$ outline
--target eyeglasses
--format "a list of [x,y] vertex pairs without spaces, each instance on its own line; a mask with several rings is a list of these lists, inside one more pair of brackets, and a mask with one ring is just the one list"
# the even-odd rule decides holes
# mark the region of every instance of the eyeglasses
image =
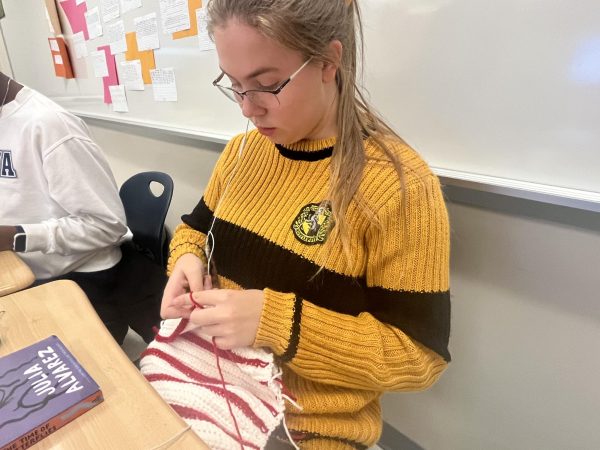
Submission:
[[309,58],[306,62],[287,79],[281,83],[278,87],[272,90],[264,90],[252,89],[241,92],[229,87],[218,84],[226,74],[222,71],[218,78],[214,80],[212,84],[216,87],[229,99],[241,105],[243,101],[244,97],[246,97],[254,104],[263,108],[268,108],[277,107],[280,105],[278,95],[298,74],[302,69],[306,67],[312,58]]

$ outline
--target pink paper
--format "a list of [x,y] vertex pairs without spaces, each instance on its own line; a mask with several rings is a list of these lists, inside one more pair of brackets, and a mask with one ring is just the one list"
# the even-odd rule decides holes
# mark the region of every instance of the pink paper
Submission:
[[73,33],[83,32],[84,38],[85,40],[89,40],[89,36],[86,22],[84,13],[87,11],[87,6],[85,1],[79,5],[76,4],[76,0],[65,0],[59,3],[64,11],[66,15],[70,25]]
[[104,51],[106,55],[106,59],[108,72],[108,76],[103,77],[104,93],[104,103],[111,104],[112,102],[112,98],[110,93],[109,86],[115,85],[119,84],[116,64],[114,55],[111,54],[110,47],[109,45],[97,47],[98,51]]

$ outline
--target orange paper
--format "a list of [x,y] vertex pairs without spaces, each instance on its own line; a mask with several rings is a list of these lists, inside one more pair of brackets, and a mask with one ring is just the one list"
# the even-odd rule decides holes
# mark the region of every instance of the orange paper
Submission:
[[[56,76],[69,79],[74,78],[66,43],[62,37],[57,37],[53,38],[48,38],[49,43]],[[57,46],[59,50],[55,50]]]
[[188,5],[190,17],[190,30],[183,30],[173,33],[173,39],[179,39],[194,36],[198,34],[198,30],[196,14],[196,10],[202,7],[202,0],[188,0]]
[[140,59],[141,63],[141,68],[144,84],[150,84],[152,83],[150,71],[156,68],[153,50],[138,51],[137,40],[135,32],[126,33],[127,50],[125,54],[125,59],[128,61]]

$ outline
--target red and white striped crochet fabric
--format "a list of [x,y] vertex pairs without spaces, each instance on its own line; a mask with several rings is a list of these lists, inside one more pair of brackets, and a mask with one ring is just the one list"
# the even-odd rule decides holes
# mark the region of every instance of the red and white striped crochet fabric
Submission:
[[203,335],[186,320],[178,319],[164,320],[156,337],[143,354],[140,364],[141,372],[158,392],[201,438],[213,450],[229,450],[242,447],[248,449],[263,449],[270,434],[283,420],[284,404],[280,372],[274,362],[272,353],[265,350],[246,347],[229,351],[214,348],[210,337]]

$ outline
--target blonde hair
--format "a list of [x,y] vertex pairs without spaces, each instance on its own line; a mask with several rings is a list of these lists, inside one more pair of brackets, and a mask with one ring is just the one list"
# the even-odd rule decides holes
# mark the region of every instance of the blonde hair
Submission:
[[331,171],[329,191],[327,197],[332,209],[336,231],[340,237],[346,256],[350,256],[349,236],[345,216],[353,199],[371,221],[379,225],[378,219],[361,198],[358,191],[366,161],[364,139],[368,137],[374,141],[394,165],[403,187],[404,181],[402,166],[398,157],[386,143],[388,137],[403,141],[371,107],[359,88],[357,81],[357,68],[359,59],[363,60],[363,37],[360,11],[356,1],[340,0],[211,0],[208,4],[208,29],[211,34],[215,28],[225,26],[228,21],[234,18],[255,28],[264,35],[273,39],[289,49],[301,52],[306,58],[327,63],[335,63],[329,51],[329,45],[334,39],[341,42],[343,50],[336,76],[338,95],[337,127],[338,133],[330,163]]

